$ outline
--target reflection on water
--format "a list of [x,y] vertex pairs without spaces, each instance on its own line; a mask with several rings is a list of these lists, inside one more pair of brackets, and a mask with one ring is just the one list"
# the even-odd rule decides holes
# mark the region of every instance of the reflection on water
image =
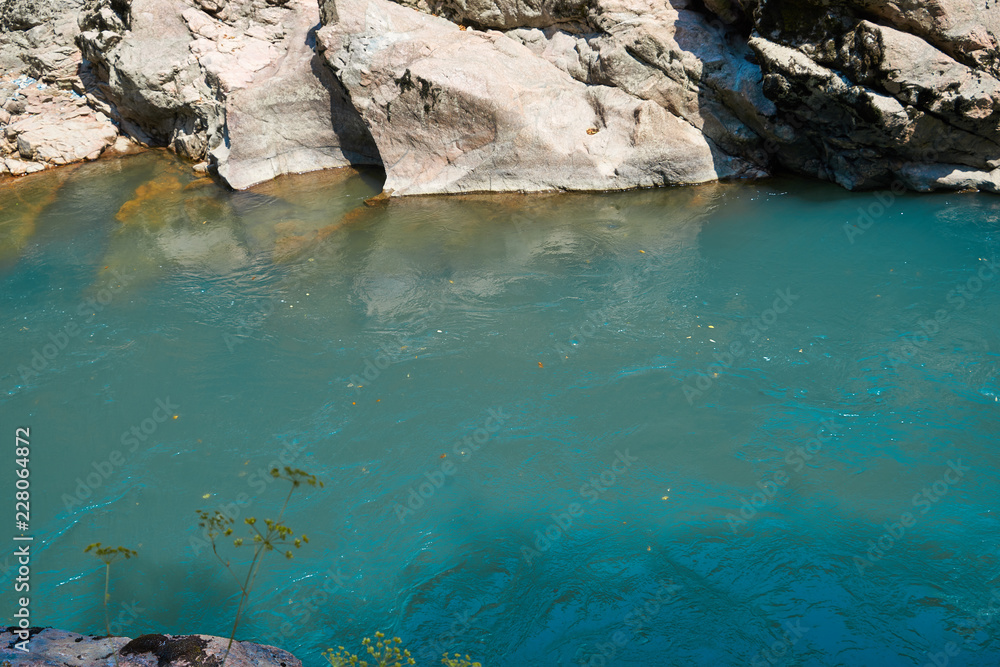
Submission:
[[34,232],[37,219],[42,213],[56,198],[62,185],[73,171],[73,166],[65,169],[50,171],[35,175],[30,178],[0,180],[0,267],[4,267],[14,260],[23,250]]
[[[379,628],[406,639],[422,664],[438,664],[441,650],[467,652],[491,665],[925,664],[952,642],[961,649],[949,665],[998,663],[1000,629],[985,612],[999,587],[996,446],[1000,389],[997,266],[1000,201],[988,195],[902,196],[860,236],[844,233],[872,197],[798,179],[600,194],[425,197],[364,203],[381,189],[376,173],[348,170],[281,178],[244,192],[225,192],[164,153],[44,173],[0,186],[2,429],[32,425],[38,615],[47,624],[94,632],[102,630],[100,573],[81,549],[93,541],[129,545],[141,554],[114,572],[113,603],[142,608],[121,630],[129,636],[155,631],[227,634],[238,591],[197,541],[195,509],[236,508],[243,515],[268,516],[281,501],[278,487],[262,483],[269,463],[288,461],[328,480],[323,492],[298,495],[289,520],[312,540],[292,561],[272,560],[262,574],[242,636],[283,646],[318,667],[322,648],[351,644]],[[147,434],[159,400],[176,407]],[[951,462],[963,466],[963,477],[940,487]],[[895,525],[907,511],[916,518],[903,535]]]

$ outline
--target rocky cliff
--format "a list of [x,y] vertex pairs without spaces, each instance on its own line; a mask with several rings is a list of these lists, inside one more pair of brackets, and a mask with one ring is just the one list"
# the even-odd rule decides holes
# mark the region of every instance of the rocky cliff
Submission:
[[763,176],[782,168],[837,182],[847,188],[976,189],[1000,191],[1000,9],[993,0],[391,0],[281,0],[48,0],[0,0],[0,65],[11,75],[26,74],[53,88],[74,89],[70,100],[86,118],[93,142],[51,150],[39,129],[55,111],[31,108],[30,96],[5,90],[1,152],[7,172],[19,173],[101,153],[121,133],[144,145],[166,145],[196,161],[207,161],[230,186],[243,188],[281,174],[355,164],[380,164],[386,169],[386,190],[394,195],[476,191],[601,190]]

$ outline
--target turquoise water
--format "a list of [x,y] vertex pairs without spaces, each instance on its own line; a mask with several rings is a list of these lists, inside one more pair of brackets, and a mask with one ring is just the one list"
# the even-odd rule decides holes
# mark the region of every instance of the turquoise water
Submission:
[[[195,511],[229,507],[241,518],[274,516],[287,490],[265,474],[279,460],[318,474],[327,486],[293,494],[287,523],[311,539],[290,561],[270,554],[238,637],[282,646],[316,667],[326,646],[353,646],[378,629],[400,636],[425,666],[443,650],[463,652],[490,665],[986,665],[1000,664],[1000,591],[997,442],[1000,389],[1000,198],[983,195],[874,195],[796,179],[593,195],[418,198],[364,206],[381,185],[377,172],[285,177],[249,193],[230,193],[188,175],[188,168],[159,153],[52,172],[0,185],[0,428],[12,445],[6,497],[13,498],[15,427],[31,427],[32,622],[103,635],[103,566],[82,549],[95,541],[138,549],[139,557],[112,567],[111,620],[115,633],[228,633],[238,601],[236,586],[202,542]],[[15,612],[13,541],[0,558],[3,608]]]

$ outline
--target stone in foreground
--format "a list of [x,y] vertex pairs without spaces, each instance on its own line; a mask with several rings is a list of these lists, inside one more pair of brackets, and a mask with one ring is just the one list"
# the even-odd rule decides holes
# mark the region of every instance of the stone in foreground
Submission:
[[[30,628],[26,653],[14,647],[23,639],[16,634],[16,628],[10,627],[0,634],[0,660],[14,667],[109,667],[116,664],[114,654],[117,650],[117,664],[121,667],[221,667],[229,639],[205,635],[176,636],[155,634],[145,635],[132,639],[125,637],[95,637],[49,628]],[[252,643],[235,641],[225,663],[226,667],[301,667],[301,662],[291,654],[281,649]]]

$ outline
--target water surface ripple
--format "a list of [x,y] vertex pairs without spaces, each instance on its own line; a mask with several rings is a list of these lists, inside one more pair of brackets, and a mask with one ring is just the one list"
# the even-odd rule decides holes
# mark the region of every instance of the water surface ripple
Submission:
[[[428,197],[364,205],[379,188],[378,174],[350,172],[283,178],[245,193],[225,192],[162,154],[53,171],[0,186],[0,395],[2,431],[32,426],[35,623],[103,634],[101,565],[82,550],[94,541],[137,548],[141,557],[114,567],[111,614],[118,634],[202,632],[227,636],[238,599],[236,588],[200,542],[195,510],[237,506],[241,516],[273,516],[284,493],[265,473],[278,460],[318,473],[328,486],[294,496],[287,521],[312,539],[292,560],[269,559],[239,636],[291,649],[309,667],[321,667],[326,646],[354,646],[378,628],[403,638],[423,665],[438,664],[441,651],[468,653],[488,665],[852,665],[1000,665],[997,436],[1000,402],[999,198],[983,195],[907,195],[897,199],[865,229],[845,230],[876,197],[795,179],[592,195]],[[2,605],[13,608],[12,569],[5,569]]]

